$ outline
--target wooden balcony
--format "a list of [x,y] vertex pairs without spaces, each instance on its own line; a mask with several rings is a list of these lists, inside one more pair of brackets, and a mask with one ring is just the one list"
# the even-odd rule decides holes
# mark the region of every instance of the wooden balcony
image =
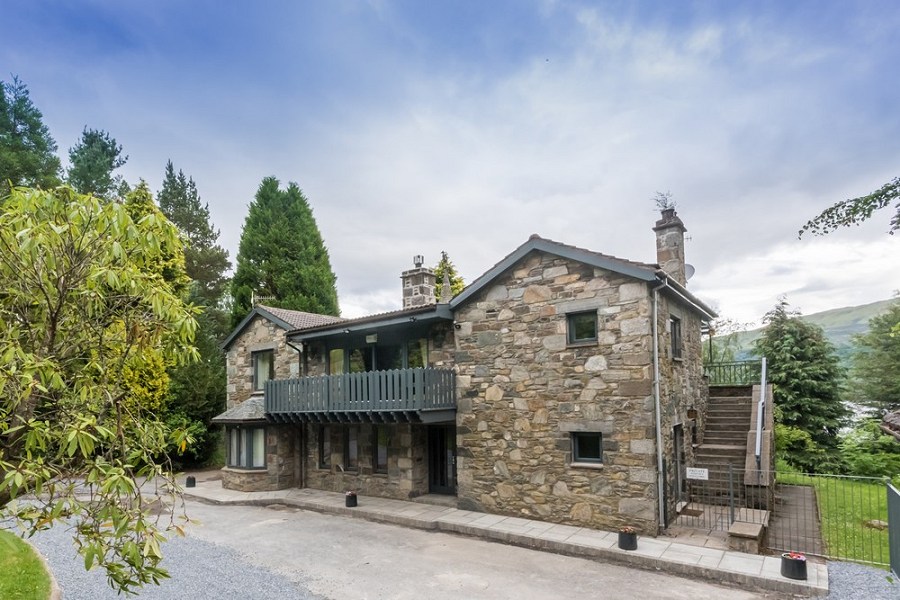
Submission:
[[435,368],[409,368],[405,369],[342,374],[267,381],[265,388],[265,411],[268,418],[280,422],[370,422],[375,423],[408,422],[433,423],[451,421],[455,418],[456,404],[455,374],[452,370]]

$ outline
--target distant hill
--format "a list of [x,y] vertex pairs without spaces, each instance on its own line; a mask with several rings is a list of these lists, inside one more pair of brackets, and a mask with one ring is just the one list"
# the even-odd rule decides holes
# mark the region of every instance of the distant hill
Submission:
[[[857,306],[839,308],[801,316],[804,320],[822,327],[826,336],[835,346],[842,360],[847,360],[851,353],[853,336],[867,331],[869,319],[886,312],[888,308],[897,299],[890,299]],[[738,348],[737,359],[742,360],[751,358],[753,342],[761,336],[763,328],[735,333]]]

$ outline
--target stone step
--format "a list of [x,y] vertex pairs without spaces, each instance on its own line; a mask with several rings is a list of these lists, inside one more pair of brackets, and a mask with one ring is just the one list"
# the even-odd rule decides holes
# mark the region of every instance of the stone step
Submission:
[[704,437],[703,442],[704,444],[723,445],[746,445],[746,436],[733,436],[717,434],[711,434],[707,433]]
[[715,424],[707,424],[705,431],[708,433],[712,431],[720,431],[732,433],[741,433],[745,434],[750,430],[749,423],[717,423]]

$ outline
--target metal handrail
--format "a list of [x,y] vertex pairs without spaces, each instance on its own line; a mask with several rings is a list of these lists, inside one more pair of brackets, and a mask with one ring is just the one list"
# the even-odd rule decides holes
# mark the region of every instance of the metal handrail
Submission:
[[767,363],[765,357],[762,357],[761,364],[761,372],[760,395],[757,407],[757,422],[755,446],[755,454],[757,470],[761,470],[761,460],[762,434],[764,427],[764,421],[766,398],[767,393],[766,388]]

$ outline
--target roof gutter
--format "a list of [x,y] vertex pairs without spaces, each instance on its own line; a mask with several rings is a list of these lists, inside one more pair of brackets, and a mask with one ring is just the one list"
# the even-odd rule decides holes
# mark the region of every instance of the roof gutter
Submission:
[[705,316],[708,321],[714,320],[718,315],[711,309],[698,300],[694,298],[679,283],[670,281],[670,275],[661,270],[657,272],[657,276],[661,284],[654,289],[654,291],[664,288],[669,290],[683,301]]

